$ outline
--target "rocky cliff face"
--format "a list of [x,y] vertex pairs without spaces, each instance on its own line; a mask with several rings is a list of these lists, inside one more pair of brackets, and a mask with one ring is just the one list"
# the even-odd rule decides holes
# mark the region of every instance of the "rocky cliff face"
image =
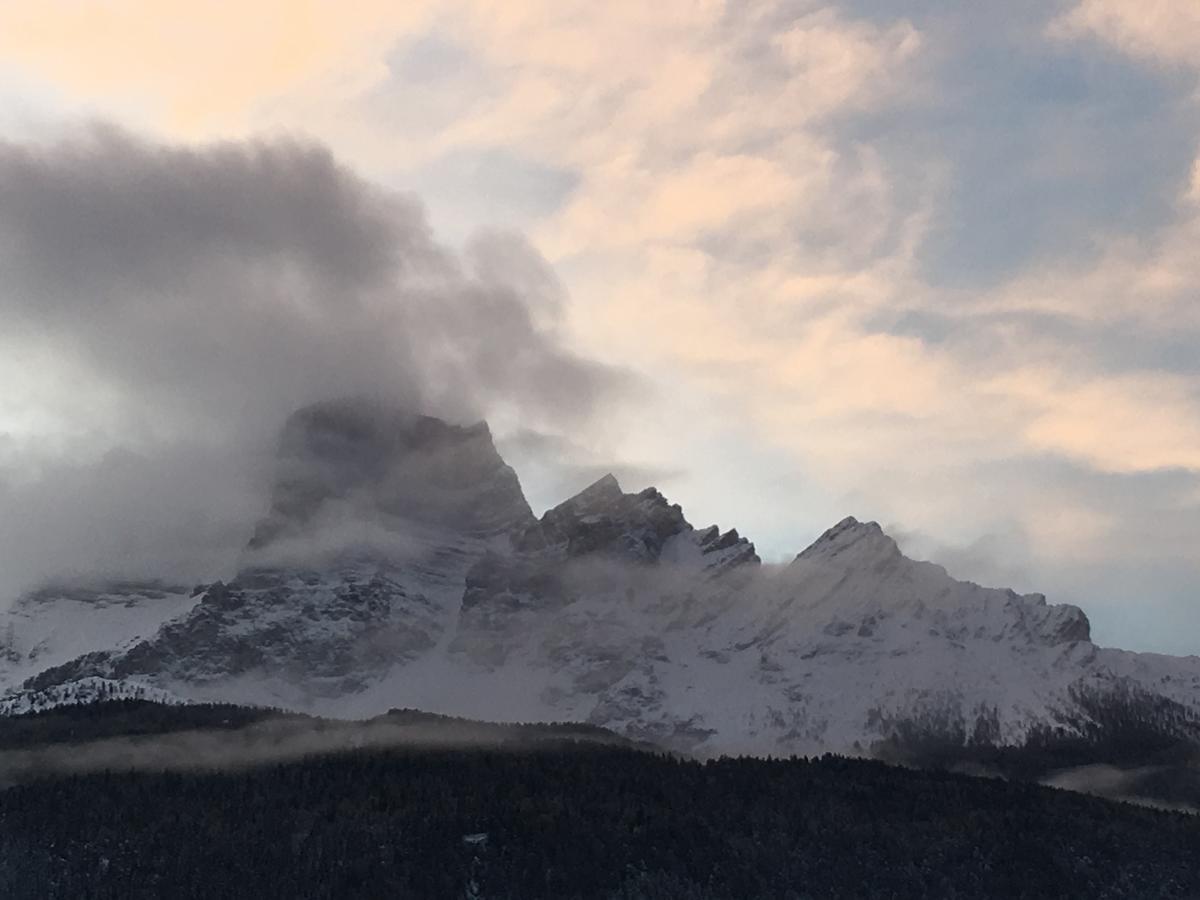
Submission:
[[[482,718],[589,721],[637,738],[698,752],[799,753],[860,750],[903,736],[936,734],[963,742],[1018,743],[1040,729],[1084,730],[1097,720],[1097,696],[1148,697],[1181,721],[1200,712],[1200,662],[1096,648],[1084,612],[1028,595],[956,581],[937,565],[907,559],[877,524],[842,520],[785,567],[763,567],[752,544],[731,530],[693,528],[680,509],[652,488],[632,495],[608,475],[536,520],[483,425],[462,427],[358,402],[303,409],[285,428],[271,505],[235,578],[208,586],[146,632],[52,658],[16,693],[58,692],[71,682],[152,688],[185,697],[270,703],[337,715],[360,715],[403,706]],[[10,698],[20,709],[37,702]]]
[[760,563],[753,545],[732,530],[722,534],[715,525],[698,533],[686,520],[679,505],[670,503],[653,487],[636,494],[624,494],[614,476],[609,474],[545,514],[540,521],[523,530],[515,547],[521,553],[539,553],[547,559],[564,560],[592,556],[636,564],[695,562],[695,554],[687,551],[695,549],[703,559],[702,569],[712,576],[720,575],[744,564],[756,566]]
[[319,404],[300,410],[286,422],[280,441],[269,513],[256,530],[248,551],[269,557],[271,548],[293,541],[320,540],[334,543],[339,550],[356,539],[355,528],[368,537],[405,533],[414,526],[443,530],[467,538],[484,538],[512,532],[532,524],[533,517],[512,469],[498,455],[485,422],[468,427],[451,425],[435,418],[386,409],[360,399]]

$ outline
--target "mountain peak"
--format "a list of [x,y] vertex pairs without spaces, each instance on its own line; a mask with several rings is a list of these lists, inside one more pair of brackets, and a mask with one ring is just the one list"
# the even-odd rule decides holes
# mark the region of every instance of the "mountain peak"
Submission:
[[852,516],[848,516],[826,531],[810,546],[797,556],[796,560],[833,560],[836,556],[842,563],[856,565],[873,560],[891,559],[901,556],[897,543],[874,521],[862,522]]
[[469,534],[492,534],[526,526],[534,520],[513,470],[499,457],[486,422],[463,426],[361,398],[316,403],[296,411],[285,423],[280,437],[270,512],[257,528],[250,549],[263,548],[279,538],[310,534],[329,525],[331,520],[365,522],[400,531],[404,523],[449,526]]
[[615,477],[610,472],[564,502],[546,512],[536,526],[528,530],[521,540],[521,545],[527,548],[559,545],[570,557],[600,552],[642,560],[657,559],[666,540],[673,535],[690,528],[677,504],[671,504],[652,487],[637,494],[623,493]]
[[571,504],[573,508],[580,510],[586,509],[599,505],[606,505],[620,499],[624,495],[618,481],[612,473],[607,473],[565,502]]

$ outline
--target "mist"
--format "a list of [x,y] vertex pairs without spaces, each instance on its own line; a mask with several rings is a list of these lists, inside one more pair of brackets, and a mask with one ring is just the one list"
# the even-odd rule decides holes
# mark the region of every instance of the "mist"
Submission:
[[1058,771],[1042,779],[1041,783],[1051,787],[1099,796],[1107,799],[1172,811],[1200,815],[1200,808],[1193,804],[1170,799],[1172,793],[1180,793],[1185,787],[1195,791],[1197,773],[1194,765],[1163,766],[1148,766],[1125,768],[1102,764],[1095,764],[1075,767]]
[[417,198],[373,186],[340,163],[322,145],[287,139],[180,146],[153,142],[105,124],[94,124],[43,143],[0,143],[0,319],[0,374],[12,388],[0,401],[0,541],[0,600],[47,579],[89,576],[135,577],[156,574],[197,580],[225,574],[264,509],[276,434],[289,412],[310,402],[342,396],[367,396],[462,423],[493,415],[554,435],[578,427],[627,394],[632,375],[575,354],[563,334],[566,294],[548,266],[519,234],[479,233],[460,253],[436,241]]
[[372,720],[346,722],[280,715],[237,728],[192,729],[144,736],[104,738],[90,741],[46,744],[20,749],[0,750],[0,786],[39,777],[119,771],[138,772],[237,770],[312,757],[360,750],[413,749],[502,749],[521,751],[553,737],[565,740],[585,740],[591,744],[616,744],[629,747],[632,743],[597,729],[564,727],[555,732],[551,726],[510,726],[431,716],[414,721],[400,717],[383,716]]

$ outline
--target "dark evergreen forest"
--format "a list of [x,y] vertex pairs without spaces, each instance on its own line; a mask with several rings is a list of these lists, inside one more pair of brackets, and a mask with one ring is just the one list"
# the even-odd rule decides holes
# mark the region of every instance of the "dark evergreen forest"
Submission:
[[[1200,897],[1200,819],[1012,781],[908,769],[848,758],[692,761],[622,745],[600,731],[572,726],[493,727],[496,739],[490,746],[360,749],[226,771],[114,771],[25,777],[0,792],[0,896],[8,898],[310,897],[533,898],[1144,897]],[[270,713],[220,706],[171,708],[140,703],[113,703],[11,719],[0,730],[0,751],[12,754],[51,744],[85,747],[88,740],[138,734],[141,740],[186,729],[237,729]],[[460,722],[416,713],[395,713],[402,722]]]

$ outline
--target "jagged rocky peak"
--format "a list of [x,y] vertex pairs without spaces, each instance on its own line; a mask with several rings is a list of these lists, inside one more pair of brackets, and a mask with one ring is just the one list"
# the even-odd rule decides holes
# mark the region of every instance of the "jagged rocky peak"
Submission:
[[1038,593],[1020,596],[1031,620],[1031,631],[1042,638],[1043,642],[1051,646],[1076,642],[1087,642],[1091,640],[1090,621],[1085,612],[1077,606],[1069,604],[1047,604],[1045,595]]
[[615,476],[611,473],[607,473],[592,484],[558,506],[557,510],[568,509],[577,514],[587,514],[609,510],[625,496]]
[[608,473],[582,491],[547,512],[537,524],[526,531],[519,543],[520,550],[534,551],[556,548],[570,558],[599,553],[638,562],[658,562],[665,554],[677,558],[689,548],[703,558],[703,568],[727,568],[744,563],[758,564],[759,560],[753,545],[734,530],[722,533],[716,526],[697,532],[685,518],[680,505],[669,502],[655,487],[649,487],[637,493],[624,493],[614,475]]
[[535,521],[513,470],[499,457],[486,422],[465,427],[359,398],[318,403],[299,410],[290,417],[281,432],[269,515],[257,528],[250,549],[265,547],[276,540],[351,520],[361,520],[384,526],[418,524],[446,527],[467,535],[486,535],[519,530]]
[[895,541],[874,521],[862,522],[851,516],[844,519],[823,533],[815,542],[796,557],[797,561],[802,560],[836,561],[847,566],[854,566],[898,559],[902,555]]
[[666,540],[690,527],[677,504],[670,504],[653,488],[634,494],[625,494],[613,474],[607,474],[577,494],[546,512],[538,523],[526,531],[519,543],[520,549],[530,551],[557,548],[571,558],[599,552],[641,562],[658,560]]

